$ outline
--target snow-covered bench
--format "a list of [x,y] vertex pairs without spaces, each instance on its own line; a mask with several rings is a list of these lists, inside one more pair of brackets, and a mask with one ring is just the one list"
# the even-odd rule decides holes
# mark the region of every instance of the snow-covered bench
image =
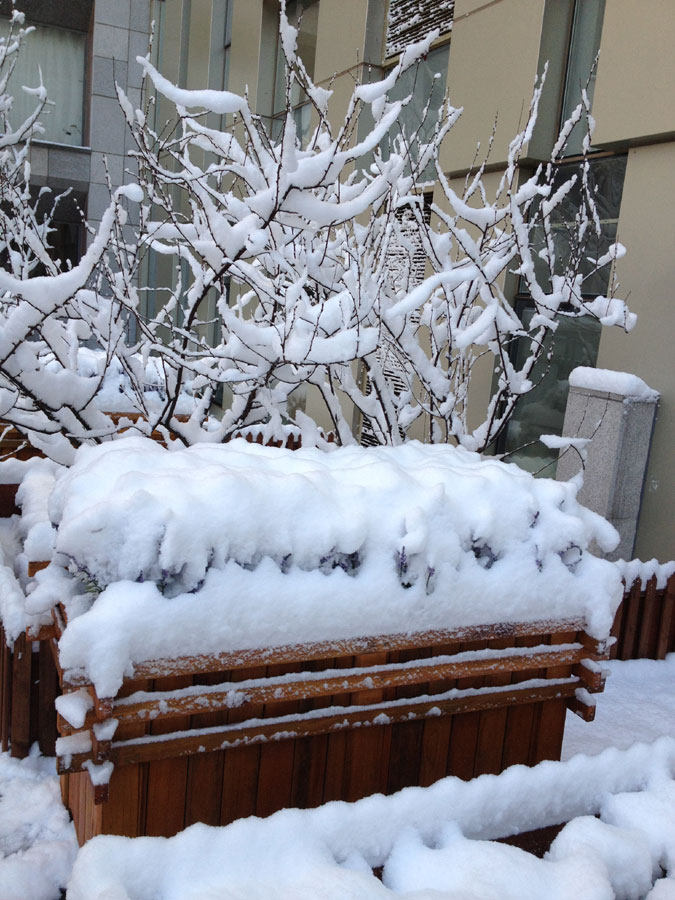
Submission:
[[[244,442],[169,451],[145,439],[131,438],[79,451],[75,466],[56,474],[46,517],[26,535],[33,556],[51,564],[37,572],[25,607],[31,616],[51,615],[54,623],[41,635],[53,645],[60,680],[58,761],[81,840],[101,831],[171,834],[195,819],[217,823],[290,805],[308,806],[431,782],[450,772],[468,777],[519,762],[532,763],[559,755],[566,706],[592,717],[591,691],[603,688],[599,660],[623,589],[616,567],[587,553],[588,542],[612,540],[605,522],[577,505],[574,486],[536,479],[515,468],[455,448],[409,444],[398,448],[283,451]],[[24,481],[21,500],[31,505],[31,480]]]

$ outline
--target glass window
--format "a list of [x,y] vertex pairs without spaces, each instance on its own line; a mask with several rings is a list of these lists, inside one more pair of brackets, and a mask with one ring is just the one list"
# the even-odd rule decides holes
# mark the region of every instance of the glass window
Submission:
[[[442,104],[446,88],[449,54],[449,44],[445,44],[430,51],[425,59],[420,60],[419,65],[411,67],[401,76],[388,96],[390,100],[401,100],[412,94],[412,100],[402,109],[398,121],[398,128],[410,139],[418,132],[418,140],[422,143],[429,140],[434,130],[437,112]],[[431,162],[422,174],[421,181],[434,181],[435,171]],[[388,157],[390,144],[388,138],[386,143],[382,148],[383,156]],[[424,110],[429,103],[429,113],[424,120]],[[396,133],[394,128],[392,136]]]
[[232,24],[233,0],[226,0],[225,7],[225,15],[224,38],[223,42],[224,50],[223,73],[223,90],[228,90],[232,35]]
[[[10,122],[14,128],[27,118],[36,106],[35,98],[22,90],[22,85],[37,87],[40,83],[40,71],[50,102],[40,117],[45,132],[38,139],[51,142],[81,146],[84,142],[83,128],[84,116],[86,34],[59,28],[36,25],[35,30],[25,40],[8,84],[8,91],[14,99]],[[3,37],[9,34],[10,26],[8,20],[0,20],[0,33]]]
[[[597,359],[601,327],[595,318],[585,316],[580,318],[562,318],[555,333],[549,335],[545,343],[545,352],[535,366],[531,378],[536,387],[520,399],[509,422],[503,452],[509,454],[508,462],[515,462],[528,471],[537,472],[545,467],[541,474],[551,478],[555,473],[553,466],[559,452],[548,448],[537,439],[543,434],[561,434],[563,425],[569,387],[569,374],[576,366],[594,366]],[[518,343],[515,355],[516,366],[522,366],[530,343],[523,340]],[[533,308],[522,312],[521,319],[527,327],[532,317]],[[547,359],[548,352],[552,350],[551,360]]]
[[[556,272],[560,273],[568,262],[571,254],[578,253],[580,257],[580,270],[586,275],[582,289],[584,296],[590,297],[604,294],[608,288],[610,272],[608,266],[596,272],[592,261],[606,253],[610,245],[616,241],[618,220],[627,160],[625,155],[608,157],[597,157],[589,159],[589,182],[602,228],[600,236],[590,233],[582,249],[575,245],[576,232],[575,217],[582,200],[581,170],[582,162],[561,163],[557,168],[553,185],[553,191],[574,174],[579,174],[576,183],[553,215],[553,223],[556,241]],[[535,271],[541,283],[546,283],[546,262],[535,255]],[[532,243],[535,250],[543,246],[543,237],[538,239],[541,229],[533,228]],[[522,295],[526,292],[526,281],[521,277],[519,290]]]
[[[290,24],[298,29],[297,51],[311,79],[314,75],[318,28],[319,6],[318,0],[293,0],[287,4],[287,16]],[[277,39],[275,76],[272,103],[272,115],[275,120],[271,124],[272,138],[277,139],[281,132],[286,105],[285,58],[279,39]],[[290,102],[293,109],[298,138],[303,145],[308,138],[311,121],[311,108],[306,95],[295,82],[292,87]]]
[[[582,91],[585,87],[591,104],[595,87],[596,70],[594,63],[599,50],[604,13],[605,0],[577,0],[574,9],[561,114],[561,125],[567,120],[581,100]],[[582,119],[572,132],[565,151],[565,155],[576,155],[582,153],[582,142],[586,134],[587,123]]]
[[[553,466],[559,451],[550,450],[537,441],[540,434],[561,434],[567,398],[569,373],[577,366],[594,366],[596,362],[601,328],[596,319],[589,316],[578,318],[560,318],[557,331],[547,339],[546,350],[553,350],[550,363],[543,354],[530,379],[538,386],[518,400],[515,412],[510,420],[500,450],[509,454],[509,459],[531,471],[537,471],[544,466],[550,466],[541,474],[553,476]],[[611,243],[615,242],[627,157],[620,156],[589,159],[591,183],[602,228],[601,236],[593,236],[581,252],[581,270],[587,273],[583,288],[583,294],[589,298],[607,293],[610,274],[609,267],[596,271],[591,260],[605,253]],[[562,269],[571,254],[579,251],[574,241],[575,229],[574,218],[582,200],[578,181],[556,214],[557,221],[555,227],[557,268]],[[571,162],[559,165],[555,181],[556,186],[568,178],[582,163]],[[521,278],[521,320],[528,325],[533,313],[524,294],[527,285]],[[522,366],[529,347],[529,340],[517,341],[514,356],[516,366]],[[538,274],[541,284],[546,282],[544,264],[535,257],[535,264],[542,267]]]

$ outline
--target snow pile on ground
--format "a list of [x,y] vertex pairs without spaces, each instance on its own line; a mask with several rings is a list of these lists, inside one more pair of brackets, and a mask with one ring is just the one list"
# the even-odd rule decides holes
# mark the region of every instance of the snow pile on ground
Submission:
[[17,761],[4,752],[0,757],[0,897],[4,900],[56,900],[67,883],[78,848],[73,825],[61,801],[59,781],[55,774],[54,759],[45,759],[33,754],[27,759]]
[[[281,898],[380,900],[402,894],[409,900],[434,897],[443,900],[595,900],[673,897],[675,879],[675,739],[663,739],[651,745],[637,744],[627,751],[608,750],[596,757],[579,756],[565,763],[545,762],[531,769],[517,765],[498,776],[483,776],[468,782],[449,777],[428,788],[408,788],[390,797],[376,795],[351,804],[331,803],[314,810],[284,810],[265,820],[249,818],[219,829],[197,824],[170,839],[97,837],[80,850],[68,889],[68,900],[206,900],[225,897],[239,900]],[[492,842],[497,838],[568,821],[542,861],[515,847]],[[371,870],[383,866],[381,883]]]
[[613,660],[601,665],[609,674],[601,700],[597,705],[594,721],[590,725],[571,713],[567,714],[562,752],[562,758],[566,759],[578,753],[596,754],[610,746],[625,750],[638,738],[643,741],[652,741],[661,736],[675,736],[675,653],[671,653],[663,660],[640,659],[623,661]]
[[[131,661],[369,635],[565,617],[585,618],[590,631],[600,639],[607,635],[623,591],[617,567],[588,553],[590,541],[611,547],[617,535],[603,519],[578,505],[573,484],[535,478],[515,467],[456,448],[410,443],[394,448],[303,449],[293,452],[238,441],[173,450],[141,438],[129,438],[101,446],[80,448],[74,466],[57,474],[48,512],[57,531],[55,564],[38,574],[38,586],[26,601],[29,612],[38,615],[59,599],[66,602],[70,621],[60,642],[61,665],[86,670],[101,697],[115,694]],[[21,497],[30,504],[29,489]]]

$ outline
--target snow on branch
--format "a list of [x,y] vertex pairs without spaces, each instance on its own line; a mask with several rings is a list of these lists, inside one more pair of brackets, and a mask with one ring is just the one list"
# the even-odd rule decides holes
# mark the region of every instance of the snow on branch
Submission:
[[[297,52],[297,34],[281,9],[280,38],[285,56],[285,110],[270,124],[257,115],[246,97],[226,91],[177,89],[145,58],[139,58],[154,94],[175,110],[170,123],[156,123],[154,96],[141,111],[119,90],[120,104],[135,145],[139,184],[116,192],[82,262],[65,272],[51,259],[49,218],[39,221],[30,192],[24,144],[5,147],[2,166],[13,165],[16,199],[0,215],[6,258],[0,276],[0,414],[59,460],[68,461],[78,444],[114,438],[118,427],[102,410],[102,381],[78,373],[78,349],[84,342],[100,348],[109,366],[120,366],[147,433],[156,428],[186,444],[222,441],[253,427],[281,436],[297,425],[311,443],[326,424],[340,444],[353,443],[361,422],[368,422],[377,444],[397,444],[423,429],[429,439],[484,451],[504,429],[519,397],[532,389],[534,365],[548,352],[546,338],[561,316],[593,316],[603,324],[631,328],[635,318],[611,289],[600,299],[586,294],[589,275],[611,267],[624,250],[618,244],[595,256],[589,251],[601,228],[586,160],[577,176],[561,181],[554,158],[528,177],[518,165],[534,126],[541,86],[536,87],[527,123],[510,144],[508,164],[494,196],[489,198],[482,164],[459,192],[439,166],[440,147],[461,113],[445,98],[437,111],[427,102],[423,123],[409,134],[401,123],[401,110],[411,101],[389,99],[402,74],[427,53],[436,33],[407,48],[389,75],[378,83],[355,85],[343,122],[328,121],[329,91],[314,84]],[[469,409],[469,381],[486,356],[494,362],[496,389],[485,408]],[[503,288],[506,275],[519,276],[533,300],[534,314],[528,324],[517,314]],[[166,258],[174,275],[166,284],[147,286],[143,281],[150,255]],[[162,403],[149,406],[143,381],[150,357],[162,375]],[[300,95],[310,104],[311,129],[299,134],[294,107]],[[435,169],[437,203],[425,204],[420,189]],[[186,392],[194,398],[187,419],[177,414]],[[213,416],[213,400],[222,396],[223,415]],[[5,134],[23,134],[37,126],[33,122]],[[571,223],[567,213],[572,195],[578,205]],[[529,349],[515,363],[518,341]],[[562,147],[572,124],[562,129]]]

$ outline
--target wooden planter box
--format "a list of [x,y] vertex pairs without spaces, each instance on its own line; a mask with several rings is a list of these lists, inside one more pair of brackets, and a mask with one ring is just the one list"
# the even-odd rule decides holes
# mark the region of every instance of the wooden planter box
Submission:
[[[377,792],[388,794],[410,785],[428,785],[450,773],[466,779],[485,773],[498,773],[510,765],[559,758],[567,706],[591,720],[595,708],[576,695],[579,688],[602,691],[603,677],[591,661],[606,658],[605,647],[588,637],[579,621],[563,620],[378,637],[328,643],[299,645],[205,657],[150,661],[137,666],[115,698],[97,698],[93,686],[75,672],[59,673],[63,692],[87,689],[94,704],[79,732],[59,717],[59,732],[70,740],[60,743],[58,761],[64,799],[71,811],[80,843],[99,833],[170,836],[195,821],[217,825],[250,815],[266,816],[284,807],[314,807],[331,800],[355,800]],[[109,785],[93,786],[87,766],[110,761],[115,765]],[[112,740],[98,740],[96,734],[112,718],[119,723]],[[56,641],[63,624],[60,611],[50,641],[57,657]],[[83,740],[88,749],[70,752],[69,743]]]

